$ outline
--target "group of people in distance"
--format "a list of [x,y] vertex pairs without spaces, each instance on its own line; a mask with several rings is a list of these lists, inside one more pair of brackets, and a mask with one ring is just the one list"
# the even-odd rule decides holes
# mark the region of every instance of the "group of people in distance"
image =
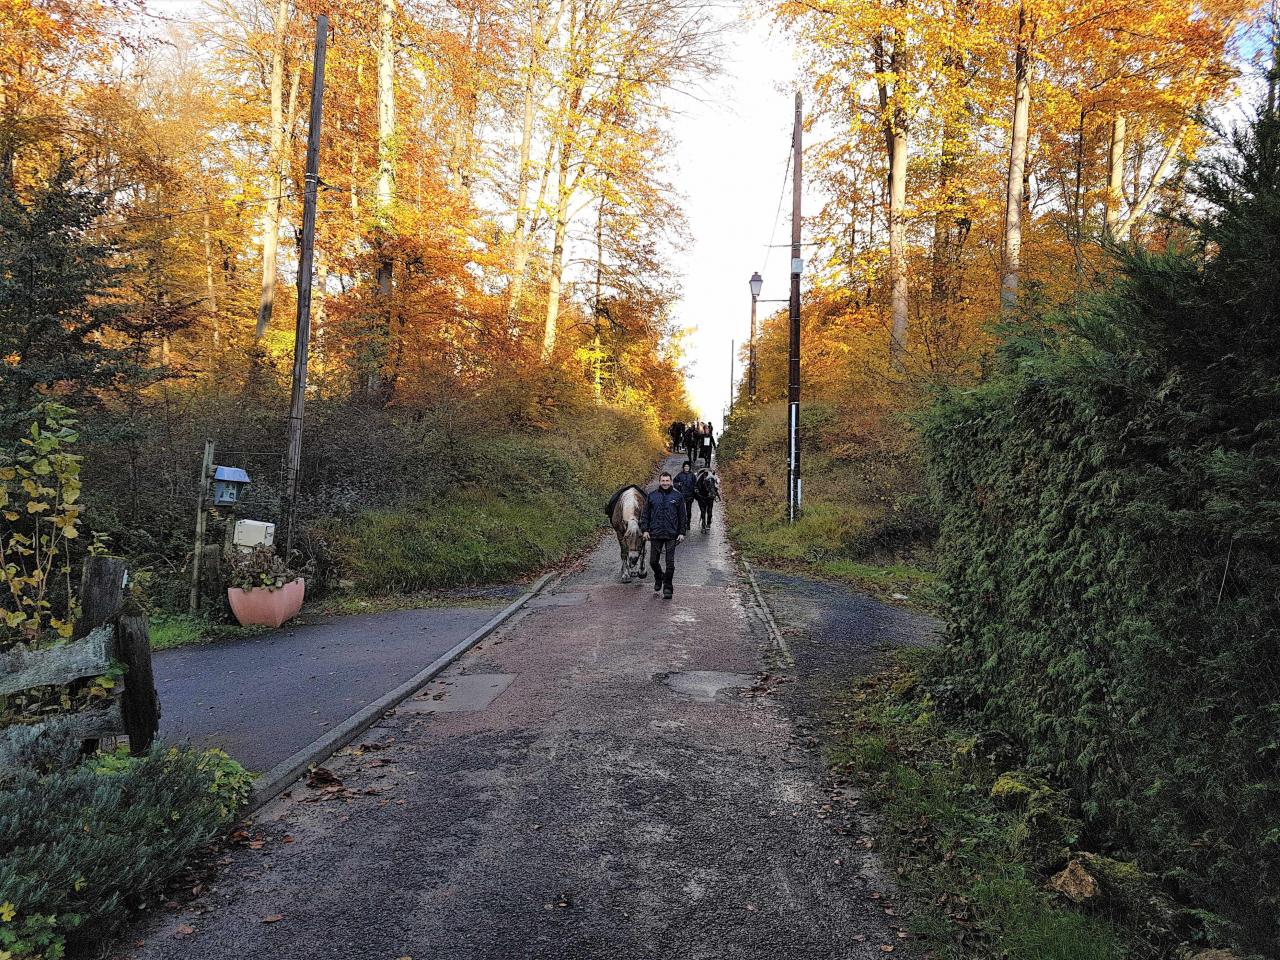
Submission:
[[689,460],[694,464],[700,457],[705,467],[709,469],[716,444],[711,423],[702,422],[684,423],[676,421],[671,424],[669,431],[672,452],[677,452],[683,448]]

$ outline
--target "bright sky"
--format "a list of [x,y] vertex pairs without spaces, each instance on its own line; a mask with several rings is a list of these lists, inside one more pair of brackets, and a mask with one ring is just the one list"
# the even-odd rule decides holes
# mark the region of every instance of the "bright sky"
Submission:
[[[676,320],[691,332],[685,341],[691,398],[704,419],[720,423],[729,399],[730,343],[742,344],[748,338],[750,323],[749,277],[758,269],[765,280],[761,299],[784,299],[788,296],[790,252],[783,248],[766,252],[777,216],[773,243],[789,243],[790,204],[789,187],[780,217],[777,213],[789,154],[794,104],[792,47],[787,38],[771,32],[767,22],[745,23],[725,38],[724,74],[699,102],[681,98],[686,110],[677,123],[676,183],[683,194],[693,243],[678,265],[683,278],[683,297]],[[759,318],[780,305],[761,304]],[[734,363],[735,380],[743,375],[740,364]]]

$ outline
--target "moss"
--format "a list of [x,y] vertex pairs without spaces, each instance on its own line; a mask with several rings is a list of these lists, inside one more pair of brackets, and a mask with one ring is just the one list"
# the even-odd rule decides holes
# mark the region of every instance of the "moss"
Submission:
[[1035,788],[1026,782],[1017,773],[1004,773],[997,778],[989,793],[990,797],[1005,806],[1013,806],[1022,804],[1030,799],[1035,793]]

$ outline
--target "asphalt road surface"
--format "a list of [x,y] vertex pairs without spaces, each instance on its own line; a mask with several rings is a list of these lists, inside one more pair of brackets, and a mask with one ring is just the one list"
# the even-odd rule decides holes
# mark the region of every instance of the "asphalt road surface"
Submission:
[[376,698],[406,681],[494,616],[506,602],[498,600],[493,607],[433,608],[337,618],[325,623],[287,628],[246,638],[185,647],[153,654],[155,680],[162,706],[160,737],[167,741],[222,748],[252,771],[263,772],[308,744]]
[[675,600],[653,595],[651,579],[619,584],[617,544],[611,533],[580,567],[327,765],[330,771],[264,808],[243,842],[229,851],[210,891],[181,908],[163,911],[122,938],[117,954],[147,960],[399,960],[486,960],[661,957],[682,960],[796,960],[911,955],[912,947],[854,794],[827,781],[802,709],[809,698],[792,696],[791,661],[774,643],[728,548],[719,517],[709,535],[695,531],[678,552]]

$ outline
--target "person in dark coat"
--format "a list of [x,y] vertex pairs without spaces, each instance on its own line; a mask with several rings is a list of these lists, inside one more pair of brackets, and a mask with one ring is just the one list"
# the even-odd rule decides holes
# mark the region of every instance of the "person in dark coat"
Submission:
[[675,553],[676,546],[683,540],[688,529],[688,514],[683,493],[674,488],[670,473],[663,471],[659,476],[659,487],[649,494],[642,515],[640,524],[645,539],[650,545],[650,564],[655,576],[654,591],[662,590],[664,600],[673,598],[673,581]]
[[669,435],[671,443],[671,451],[675,452],[680,449],[685,431],[685,424],[678,421],[673,421],[670,426],[669,431]]
[[699,437],[699,424],[690,423],[685,431],[683,439],[687,457],[690,461],[694,460]]
[[691,529],[691,507],[695,497],[697,479],[692,470],[691,460],[684,460],[681,471],[673,479],[673,486],[684,495],[687,514],[686,527]]
[[710,423],[704,424],[698,439],[699,447],[698,455],[703,459],[705,467],[710,468],[713,454],[716,445],[713,431]]

